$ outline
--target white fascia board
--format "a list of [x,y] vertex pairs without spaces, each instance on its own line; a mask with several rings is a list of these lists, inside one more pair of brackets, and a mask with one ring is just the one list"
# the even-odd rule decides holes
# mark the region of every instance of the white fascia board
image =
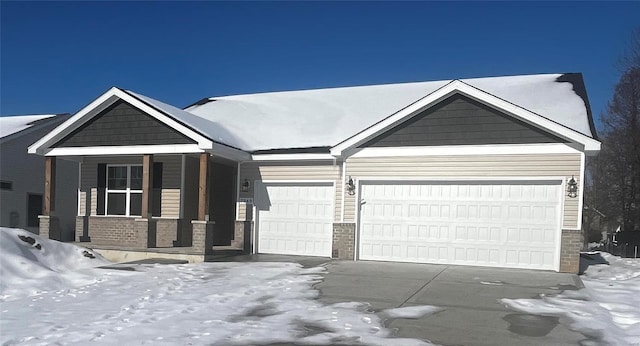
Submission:
[[47,151],[47,147],[58,141],[114,103],[119,99],[129,103],[144,112],[184,135],[197,142],[200,149],[211,149],[213,145],[212,141],[176,121],[119,89],[115,87],[113,87],[97,98],[55,129],[32,145],[28,149],[28,153],[44,155],[51,155],[51,150]]
[[82,147],[69,147],[53,148],[44,153],[45,156],[101,156],[124,155],[157,154],[171,154],[194,153],[198,153],[205,152],[196,144],[176,144],[174,145],[147,145],[125,146],[104,146]]
[[313,153],[303,153],[299,154],[255,154],[250,156],[253,161],[286,161],[293,160],[291,161],[306,160],[334,160],[335,158],[332,154]]
[[45,155],[44,151],[45,147],[51,145],[62,138],[87,121],[102,110],[109,106],[118,99],[114,94],[114,91],[118,89],[113,87],[97,98],[92,102],[83,108],[75,114],[32,145],[28,147],[28,153],[33,154]]
[[584,206],[584,189],[586,184],[585,182],[586,158],[584,153],[581,154],[580,171],[579,180],[579,184],[578,188],[579,188],[578,214],[576,226],[577,231],[582,229],[583,212]]
[[580,151],[562,143],[551,143],[547,144],[526,144],[504,145],[469,145],[447,146],[427,146],[423,147],[419,146],[405,147],[373,147],[361,149],[349,157],[357,158],[380,157],[424,156],[449,156],[472,155],[503,155],[526,154],[553,154],[580,153]]
[[406,120],[432,105],[455,94],[461,94],[469,97],[500,111],[505,112],[521,120],[569,140],[583,145],[583,151],[596,152],[600,150],[600,142],[556,123],[543,117],[458,80],[455,80],[419,100],[367,129],[331,148],[331,155],[338,157],[342,156],[345,150],[352,148]]
[[363,184],[379,182],[432,182],[493,182],[497,183],[512,182],[527,182],[531,181],[538,182],[548,182],[560,186],[564,184],[565,178],[564,176],[498,176],[494,177],[480,176],[458,177],[446,176],[436,176],[432,177],[416,176],[363,176],[357,178],[357,181]]
[[208,150],[213,156],[217,156],[237,162],[242,162],[251,160],[251,155],[248,153],[239,149],[238,149],[221,144],[213,142],[212,145],[212,149]]
[[408,118],[409,116],[413,115],[429,105],[433,104],[453,94],[456,90],[454,86],[455,80],[419,100],[396,113],[392,115],[363,131],[331,148],[331,155],[338,157],[342,156],[342,152],[359,144]]
[[457,90],[463,94],[493,108],[510,114],[517,118],[540,128],[545,129],[550,132],[573,142],[582,144],[584,147],[584,151],[600,151],[600,142],[594,139],[568,128],[507,101],[490,94],[463,82],[455,81],[461,83]]

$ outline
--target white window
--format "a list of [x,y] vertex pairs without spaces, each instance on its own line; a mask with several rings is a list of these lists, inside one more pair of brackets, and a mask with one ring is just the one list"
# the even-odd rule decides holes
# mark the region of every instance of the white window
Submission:
[[137,216],[141,216],[142,196],[142,165],[108,165],[106,179],[106,194],[105,198],[106,210],[106,215]]

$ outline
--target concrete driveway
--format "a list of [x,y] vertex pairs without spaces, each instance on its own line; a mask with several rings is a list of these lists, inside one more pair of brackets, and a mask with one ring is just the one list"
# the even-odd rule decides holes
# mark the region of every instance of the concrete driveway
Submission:
[[324,265],[328,270],[324,280],[315,287],[321,291],[320,300],[327,303],[351,301],[368,302],[373,312],[383,309],[418,305],[431,305],[442,307],[442,311],[420,319],[394,319],[385,321],[387,326],[396,330],[398,336],[423,339],[443,345],[575,345],[586,339],[583,335],[570,330],[554,317],[541,317],[510,311],[498,302],[499,298],[539,298],[541,294],[549,295],[582,287],[582,283],[576,275],[539,271],[423,264],[359,261],[342,261],[311,257],[257,255],[236,257],[231,260],[288,261],[300,263],[306,267]]

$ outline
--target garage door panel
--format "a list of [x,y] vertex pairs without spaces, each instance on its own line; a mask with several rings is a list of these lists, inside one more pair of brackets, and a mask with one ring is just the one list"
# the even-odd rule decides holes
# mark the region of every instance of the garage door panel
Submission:
[[559,254],[560,210],[561,191],[560,182],[473,182],[455,183],[449,182],[399,183],[370,183],[361,185],[361,197],[364,203],[361,207],[359,225],[359,255],[361,259],[499,266],[522,268],[556,269]]
[[288,254],[297,255],[322,256],[327,257],[331,255],[331,237],[333,218],[333,206],[334,190],[331,184],[265,184],[256,190],[265,195],[256,196],[256,200],[268,201],[268,205],[258,207],[257,227],[258,253]]

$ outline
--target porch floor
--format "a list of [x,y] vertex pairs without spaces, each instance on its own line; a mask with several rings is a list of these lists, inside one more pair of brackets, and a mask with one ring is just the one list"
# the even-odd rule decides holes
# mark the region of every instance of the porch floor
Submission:
[[143,260],[153,258],[160,258],[176,260],[184,260],[192,263],[219,260],[225,257],[235,256],[243,254],[243,249],[231,246],[213,246],[211,251],[206,254],[192,247],[164,247],[146,248],[126,246],[97,244],[90,242],[72,242],[74,245],[87,248],[99,253],[104,257],[113,262],[126,262]]

